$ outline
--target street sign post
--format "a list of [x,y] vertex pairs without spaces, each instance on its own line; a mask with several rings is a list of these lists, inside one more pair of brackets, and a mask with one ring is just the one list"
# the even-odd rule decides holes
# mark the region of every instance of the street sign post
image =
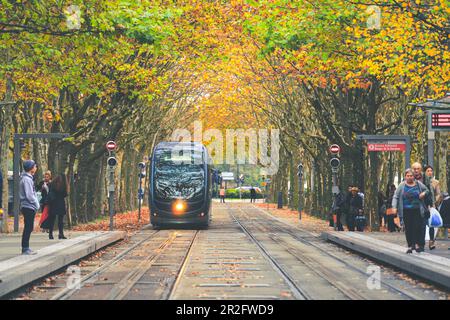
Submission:
[[109,152],[115,151],[117,147],[117,144],[113,141],[109,141],[106,143],[106,147]]
[[405,152],[405,165],[407,169],[410,165],[410,158],[411,148],[410,137],[405,135],[404,136],[398,135],[359,135],[356,140],[363,140],[367,141],[368,151],[371,152],[392,151],[396,151]]
[[[338,177],[337,176],[340,165],[340,160],[338,157],[339,152],[340,154],[341,149],[339,145],[335,144],[334,144],[329,147],[329,150],[333,157],[330,159],[330,163],[332,174],[332,190],[333,200],[335,204],[336,202],[337,196],[339,193],[338,181]],[[337,223],[334,224],[334,229],[337,230]],[[337,221],[337,219],[333,219],[333,221]],[[331,215],[334,215],[333,211]]]
[[114,226],[114,206],[115,188],[114,175],[118,162],[115,156],[115,151],[118,145],[113,141],[108,141],[105,148],[109,151],[109,156],[107,160],[108,172],[108,196],[110,223],[109,229],[112,231]]
[[140,162],[138,165],[140,171],[138,175],[139,179],[138,198],[138,222],[142,221],[141,220],[141,211],[142,203],[144,195],[144,191],[142,187],[142,179],[146,176],[145,172],[146,168],[146,166],[145,162]]

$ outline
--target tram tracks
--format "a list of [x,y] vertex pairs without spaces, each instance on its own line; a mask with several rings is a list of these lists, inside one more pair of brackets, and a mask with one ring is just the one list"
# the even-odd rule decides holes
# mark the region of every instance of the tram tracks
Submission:
[[[309,238],[318,238],[308,231],[292,226],[285,222],[279,219],[274,217],[258,208],[255,208],[259,211],[263,213],[277,223],[285,226],[281,227],[276,224],[271,224],[277,230],[288,234],[295,239],[304,244],[314,247],[322,253],[338,261],[343,264],[349,269],[364,275],[367,276],[366,271],[350,263],[341,257],[337,255],[332,253],[324,248],[313,241],[306,240],[306,238],[301,236],[293,231],[292,229],[303,234],[305,234]],[[380,283],[385,286],[411,300],[421,300],[422,298],[412,293],[406,291],[380,278]]]
[[[106,293],[102,292],[95,298],[106,300],[118,300],[125,299],[134,291],[145,290],[147,287],[151,293],[149,298],[154,299],[165,299],[171,295],[182,272],[192,248],[193,244],[197,238],[199,231],[197,230],[185,233],[173,231],[163,238],[155,248],[151,248],[157,237],[162,235],[163,231],[159,230],[153,232],[98,268],[84,276],[79,281],[79,285],[72,288],[67,288],[52,297],[51,300],[64,300],[77,298],[76,294],[81,290],[89,286],[91,290],[95,291],[95,287],[104,286],[108,286],[112,287]],[[103,282],[99,280],[103,274],[110,272],[121,263],[130,263],[137,259],[142,260],[133,267],[116,281],[108,282]],[[173,270],[167,269],[163,275],[165,279],[165,285],[163,290],[160,290],[161,284],[159,281],[142,281],[143,277],[148,274],[150,269],[154,269],[164,265],[176,268],[175,276]],[[181,262],[169,263],[163,261],[169,257],[175,252],[178,257],[180,247],[184,254]],[[188,239],[180,243],[178,237],[186,237]],[[141,259],[144,254],[145,258]],[[157,290],[153,290],[156,286]]]
[[[281,222],[267,214],[271,219],[269,224],[267,220],[254,215],[250,216],[240,208],[237,208],[241,216],[245,218],[241,220],[251,221],[251,226],[245,226],[235,215],[231,213],[232,216],[241,228],[265,253],[268,259],[274,262],[277,267],[281,265],[279,261],[274,257],[264,248],[264,244],[253,236],[251,228],[255,228],[266,235],[269,239],[282,248],[298,261],[307,267],[319,277],[325,280],[329,283],[346,297],[353,300],[364,300],[371,299],[367,295],[354,289],[353,287],[340,280],[335,274],[334,270],[324,265],[319,261],[310,257],[299,248],[290,244],[277,234],[285,234],[305,245],[313,247],[330,258],[334,259],[343,264],[351,270],[358,273],[365,278],[368,276],[366,272],[350,264],[343,259],[329,252],[312,241],[306,239],[296,234],[292,231],[290,226],[285,223],[285,226],[279,226]],[[421,299],[412,293],[408,293],[401,289],[381,279],[381,284],[408,299]],[[308,292],[297,285],[295,286],[301,290],[295,289],[302,294],[304,298],[309,298]],[[295,281],[283,267],[283,273],[288,278],[291,283]],[[301,231],[297,227],[296,230]]]

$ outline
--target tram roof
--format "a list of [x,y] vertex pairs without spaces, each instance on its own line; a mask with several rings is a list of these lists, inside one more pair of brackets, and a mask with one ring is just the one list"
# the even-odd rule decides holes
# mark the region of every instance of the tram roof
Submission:
[[197,150],[201,151],[205,149],[205,147],[202,143],[198,142],[159,142],[155,148],[156,149],[171,149],[177,146],[182,147],[190,147]]

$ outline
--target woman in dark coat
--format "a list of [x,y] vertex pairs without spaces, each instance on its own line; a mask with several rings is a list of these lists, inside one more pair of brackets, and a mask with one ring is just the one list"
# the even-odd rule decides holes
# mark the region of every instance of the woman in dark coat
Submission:
[[53,239],[53,231],[54,223],[57,216],[58,219],[59,239],[66,239],[63,232],[64,220],[64,216],[66,213],[66,208],[65,199],[67,196],[67,185],[66,180],[64,175],[59,175],[51,182],[48,195],[49,213],[49,239]]

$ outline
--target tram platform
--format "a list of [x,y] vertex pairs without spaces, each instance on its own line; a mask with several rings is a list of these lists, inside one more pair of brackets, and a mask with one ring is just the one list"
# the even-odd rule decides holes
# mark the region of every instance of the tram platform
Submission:
[[79,232],[69,231],[66,235],[69,239],[61,240],[57,240],[57,234],[54,240],[49,240],[47,233],[36,232],[32,233],[30,241],[30,247],[38,254],[32,255],[21,255],[21,234],[17,233],[11,234],[2,234],[0,237],[0,298],[20,288],[46,276],[85,257],[106,246],[125,238],[126,232],[122,231],[117,231],[109,232],[105,231],[85,232]]
[[448,250],[450,244],[449,240],[438,239],[436,242],[436,249],[431,251],[426,247],[425,252],[419,253],[406,254],[407,247],[404,233],[369,232],[371,233],[351,232],[345,231],[341,232],[335,231],[322,232],[322,238],[375,260],[386,264],[410,274],[417,276],[450,290],[450,250]]

